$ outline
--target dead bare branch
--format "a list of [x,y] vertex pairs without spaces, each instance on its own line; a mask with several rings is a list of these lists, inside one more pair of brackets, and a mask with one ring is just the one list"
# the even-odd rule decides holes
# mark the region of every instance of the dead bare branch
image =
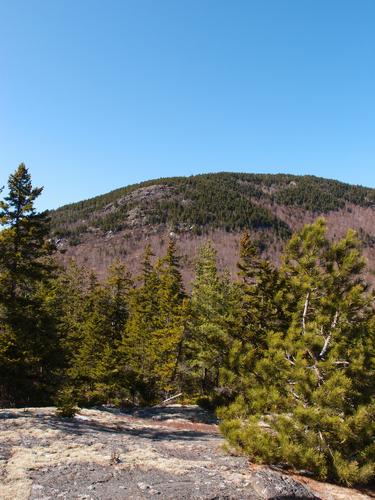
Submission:
[[319,358],[323,358],[327,351],[330,343],[333,331],[336,328],[338,320],[338,311],[336,311],[332,322],[330,331],[328,335],[325,339],[325,341],[322,349],[319,355]]
[[309,305],[310,295],[310,291],[308,291],[305,302],[304,307],[302,318],[302,326],[303,334],[305,333],[306,325],[306,319]]
[[179,393],[175,395],[164,400],[160,403],[161,406],[173,400],[178,398],[178,397],[182,396],[182,393]]

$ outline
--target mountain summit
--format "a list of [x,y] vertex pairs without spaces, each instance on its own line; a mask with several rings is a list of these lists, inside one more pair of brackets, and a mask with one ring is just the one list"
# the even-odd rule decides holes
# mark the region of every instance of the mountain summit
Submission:
[[369,274],[375,267],[375,228],[373,223],[375,211],[375,189],[351,185],[334,180],[308,176],[232,173],[223,172],[185,177],[162,178],[128,186],[90,199],[64,206],[51,212],[52,233],[65,261],[73,257],[103,276],[112,260],[117,257],[126,262],[132,271],[146,242],[150,243],[156,256],[162,253],[169,237],[177,238],[185,263],[185,280],[189,279],[197,248],[206,239],[212,239],[218,251],[219,266],[234,272],[237,255],[238,234],[245,228],[249,228],[260,247],[270,258],[276,261],[284,241],[293,231],[321,216],[326,217],[331,238],[340,238],[349,227],[355,229],[364,243],[364,252],[369,262]]

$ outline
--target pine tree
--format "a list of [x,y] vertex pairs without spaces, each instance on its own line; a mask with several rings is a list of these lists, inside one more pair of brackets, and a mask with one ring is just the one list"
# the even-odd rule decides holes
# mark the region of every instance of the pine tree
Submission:
[[49,386],[57,347],[53,317],[48,306],[49,287],[47,285],[53,274],[54,267],[49,257],[53,249],[47,238],[49,230],[49,221],[46,213],[37,213],[34,204],[42,192],[42,188],[33,188],[30,174],[22,163],[14,173],[10,175],[8,183],[8,194],[0,204],[0,223],[2,227],[0,234],[0,348],[1,392],[3,398],[15,403],[36,400],[48,400],[50,390]]
[[[230,406],[222,412],[224,432],[232,443],[241,448],[254,460],[269,463],[283,463],[296,468],[308,470],[320,477],[348,484],[355,482],[369,482],[374,476],[375,451],[374,444],[374,397],[375,351],[374,314],[371,295],[367,293],[361,274],[364,264],[355,235],[351,231],[339,243],[330,243],[326,236],[326,228],[323,220],[318,220],[315,224],[308,226],[292,237],[285,252],[281,271],[285,287],[275,295],[276,306],[282,306],[284,316],[279,329],[267,332],[261,356],[252,360],[249,372],[242,373],[244,390]],[[248,351],[252,352],[253,346],[249,345]]]

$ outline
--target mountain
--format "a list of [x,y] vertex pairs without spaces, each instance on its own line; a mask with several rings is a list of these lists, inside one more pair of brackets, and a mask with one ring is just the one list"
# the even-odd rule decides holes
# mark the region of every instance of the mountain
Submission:
[[336,181],[312,176],[305,176],[233,173],[217,173],[185,177],[162,178],[128,186],[90,199],[64,206],[51,212],[52,234],[64,263],[73,258],[91,268],[101,277],[105,275],[107,267],[117,257],[125,261],[133,272],[137,272],[140,258],[146,243],[150,243],[156,256],[163,254],[169,237],[177,238],[183,259],[184,277],[187,283],[191,276],[197,249],[208,238],[213,241],[218,252],[218,264],[221,269],[226,268],[235,273],[238,250],[239,233],[246,227],[250,229],[261,250],[276,262],[283,244],[293,231],[323,215],[328,223],[331,238],[341,237],[349,227],[355,229],[363,242],[365,254],[368,260],[368,277],[375,282],[375,189],[351,185]]

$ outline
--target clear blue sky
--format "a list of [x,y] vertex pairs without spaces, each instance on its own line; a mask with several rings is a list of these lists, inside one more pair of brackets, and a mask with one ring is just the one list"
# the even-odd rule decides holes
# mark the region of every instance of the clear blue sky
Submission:
[[375,0],[136,0],[132,1],[58,0],[0,0],[0,185],[5,183],[8,175],[22,160],[30,168],[35,184],[46,186],[41,206],[47,208],[82,199],[131,183],[151,178],[216,171],[281,172],[317,175],[375,187]]

